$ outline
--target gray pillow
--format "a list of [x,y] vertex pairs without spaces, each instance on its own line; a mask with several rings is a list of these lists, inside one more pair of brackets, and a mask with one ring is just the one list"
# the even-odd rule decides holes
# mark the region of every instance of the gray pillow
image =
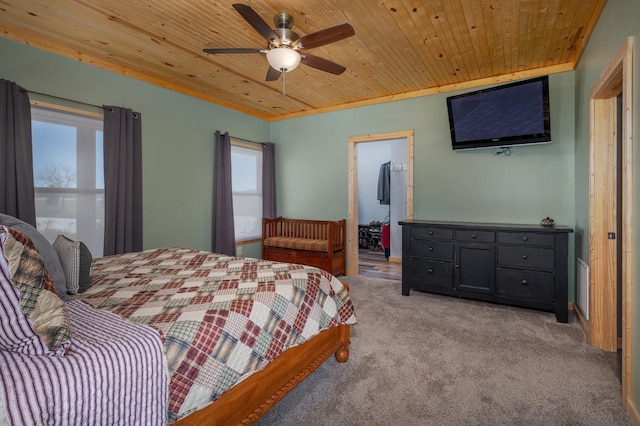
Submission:
[[62,266],[58,257],[57,253],[48,240],[31,225],[16,218],[5,214],[0,213],[0,224],[17,230],[26,234],[32,241],[43,259],[46,266],[54,282],[60,298],[64,300],[69,300],[67,293],[66,280]]
[[66,277],[66,286],[68,293],[75,294],[84,292],[89,288],[91,280],[91,270],[92,256],[87,246],[82,241],[75,241],[70,239],[64,235],[59,234],[53,244],[53,247],[56,251]]

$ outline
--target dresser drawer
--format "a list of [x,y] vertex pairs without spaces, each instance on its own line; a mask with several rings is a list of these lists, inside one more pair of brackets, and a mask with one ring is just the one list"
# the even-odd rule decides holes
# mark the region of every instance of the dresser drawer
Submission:
[[417,227],[413,226],[415,227],[411,227],[411,238],[428,239],[432,239],[451,240],[453,237],[453,230],[448,228],[430,227]]
[[495,232],[491,231],[464,230],[463,230],[455,230],[455,241],[462,241],[475,242],[473,241],[491,243],[495,242]]
[[450,290],[452,289],[453,269],[453,264],[450,262],[442,262],[411,258],[410,271],[411,280],[409,285],[413,288],[427,290],[435,287]]
[[410,248],[409,255],[412,257],[418,257],[422,258],[444,260],[449,261],[453,260],[453,243],[448,241],[427,240],[419,239],[410,239]]
[[498,251],[497,262],[499,266],[506,266],[530,269],[535,269],[551,271],[555,270],[555,264],[554,260],[555,252],[553,248],[524,247],[516,246],[498,246]]
[[555,242],[555,238],[553,234],[528,233],[526,232],[498,232],[498,243],[523,245],[532,246],[546,246],[553,247]]
[[529,302],[550,303],[554,303],[555,299],[554,293],[554,282],[555,278],[554,273],[537,271],[511,269],[505,268],[498,268],[497,277],[497,287],[499,297],[506,299],[512,299]]

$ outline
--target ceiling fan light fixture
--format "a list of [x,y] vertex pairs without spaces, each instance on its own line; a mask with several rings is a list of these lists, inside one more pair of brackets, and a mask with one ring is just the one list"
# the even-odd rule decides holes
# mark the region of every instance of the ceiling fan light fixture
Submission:
[[269,65],[273,68],[284,73],[292,71],[298,66],[301,60],[301,55],[297,51],[287,47],[279,47],[267,51],[266,55]]

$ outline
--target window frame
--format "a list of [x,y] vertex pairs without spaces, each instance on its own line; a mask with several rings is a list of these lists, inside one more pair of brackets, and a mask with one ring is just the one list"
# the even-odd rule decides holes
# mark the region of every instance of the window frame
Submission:
[[[263,214],[263,194],[262,181],[264,177],[263,164],[263,153],[262,144],[258,143],[240,140],[232,137],[230,138],[231,150],[232,155],[235,149],[239,149],[257,151],[260,153],[258,157],[259,159],[256,172],[259,183],[257,186],[256,195],[260,195],[260,202],[261,216],[258,218],[260,222],[258,228],[258,235],[245,239],[237,239],[236,234],[236,230],[234,229],[234,240],[236,245],[241,245],[259,242],[262,240],[262,227],[261,222]],[[237,226],[235,219],[235,198],[236,194],[233,190],[233,171],[232,173],[232,195],[234,198],[234,228]],[[232,162],[232,171],[233,169],[233,159]]]
[[[86,154],[93,156],[94,160],[93,166],[84,167],[83,163],[76,164],[76,185],[73,187],[62,188],[37,186],[37,180],[34,175],[34,194],[45,195],[52,194],[67,194],[71,193],[79,195],[92,195],[96,197],[96,201],[101,195],[104,201],[104,187],[98,188],[98,182],[96,176],[96,162],[98,155],[96,144],[90,144],[76,145],[76,152]],[[69,116],[76,116],[86,119],[100,120],[102,126],[97,126],[90,131],[97,130],[103,132],[104,114],[36,100],[31,100],[31,121],[41,121],[38,116],[34,119],[34,109],[48,110],[58,114],[66,114]],[[54,124],[75,126],[81,133],[77,135],[79,140],[83,136],[80,134],[88,128],[77,127],[73,120],[60,116],[62,118],[45,121]],[[103,245],[104,237],[104,233],[101,235],[93,235],[90,237],[95,237],[96,248],[92,248],[92,253],[98,257],[102,257],[102,247],[97,247]],[[94,240],[87,235],[82,233],[82,226],[78,227],[78,222],[76,225],[76,239],[85,241],[90,244],[89,239]],[[99,218],[100,216],[96,210],[94,217]],[[39,217],[36,210],[36,222]],[[78,216],[76,212],[76,223],[78,221]],[[66,121],[72,124],[65,124]]]

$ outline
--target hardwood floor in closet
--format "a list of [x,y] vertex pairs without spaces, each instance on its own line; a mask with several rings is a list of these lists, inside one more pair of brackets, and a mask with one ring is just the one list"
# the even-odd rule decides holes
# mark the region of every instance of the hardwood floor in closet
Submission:
[[359,274],[365,276],[395,280],[402,280],[402,263],[390,262],[384,257],[384,253],[380,251],[361,250],[358,253],[358,258]]

